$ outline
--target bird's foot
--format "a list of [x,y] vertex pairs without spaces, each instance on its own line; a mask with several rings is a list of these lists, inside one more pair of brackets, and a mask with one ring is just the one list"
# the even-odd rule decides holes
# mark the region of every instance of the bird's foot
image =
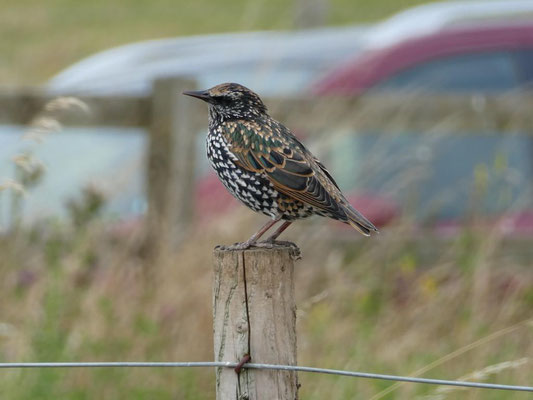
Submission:
[[291,253],[291,257],[295,260],[301,259],[301,252],[299,248],[295,243],[287,241],[279,241],[268,239],[267,240],[258,242],[250,241],[239,243],[234,243],[233,245],[227,246],[222,245],[215,248],[218,250],[244,250],[252,248],[260,248],[271,249],[285,247],[290,247]]
[[290,247],[291,251],[291,257],[295,260],[301,259],[301,252],[299,248],[295,243],[288,241],[280,241],[269,239],[262,241],[253,244],[253,247],[270,249],[282,247]]
[[245,241],[247,242],[235,243],[233,245],[225,246],[226,245],[217,246],[216,249],[223,250],[245,250],[255,245],[255,242]]
[[267,248],[286,247],[298,248],[298,247],[295,243],[288,241],[280,241],[268,239],[267,240],[256,242],[258,243],[253,244],[253,247]]

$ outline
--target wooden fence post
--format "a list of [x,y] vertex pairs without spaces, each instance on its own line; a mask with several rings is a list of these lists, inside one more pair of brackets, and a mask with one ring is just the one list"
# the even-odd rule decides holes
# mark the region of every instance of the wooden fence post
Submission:
[[147,235],[148,245],[151,250],[172,247],[183,237],[192,219],[193,211],[193,203],[192,199],[194,190],[195,148],[197,129],[191,117],[191,100],[182,95],[183,90],[190,90],[195,88],[196,84],[192,81],[179,78],[166,78],[155,81],[152,102],[152,118],[150,126],[147,181],[148,212],[147,221]]
[[[240,362],[247,353],[251,355],[251,362],[273,364],[296,365],[296,309],[294,297],[294,269],[293,250],[290,246],[271,249],[253,249],[242,251],[215,249],[214,256],[213,312],[214,324],[214,348],[216,361]],[[293,400],[298,398],[297,372],[250,369],[242,369],[239,375],[233,370],[226,368],[218,368],[216,374],[216,400],[241,399],[257,400],[266,399]]]

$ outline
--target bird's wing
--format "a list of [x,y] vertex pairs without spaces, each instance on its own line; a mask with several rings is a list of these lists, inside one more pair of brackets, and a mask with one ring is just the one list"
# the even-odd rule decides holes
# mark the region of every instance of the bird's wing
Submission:
[[344,197],[336,183],[327,170],[298,140],[286,127],[274,120],[268,120],[260,124],[254,121],[241,120],[224,123],[223,133],[232,153],[236,156],[238,165],[246,170],[265,174],[277,190],[292,198],[329,213],[341,220],[349,223],[353,220],[357,224],[356,228],[364,234],[368,234],[370,230],[376,230],[374,226],[353,208]]

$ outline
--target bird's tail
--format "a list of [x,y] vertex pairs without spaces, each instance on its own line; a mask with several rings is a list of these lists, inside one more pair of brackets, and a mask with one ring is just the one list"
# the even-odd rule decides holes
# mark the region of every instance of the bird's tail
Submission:
[[348,218],[346,222],[359,232],[365,236],[370,236],[371,233],[378,233],[378,229],[366,218],[360,213],[352,207],[348,206],[343,208]]

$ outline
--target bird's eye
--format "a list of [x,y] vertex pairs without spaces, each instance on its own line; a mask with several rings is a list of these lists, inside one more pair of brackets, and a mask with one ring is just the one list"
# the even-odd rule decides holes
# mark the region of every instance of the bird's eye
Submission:
[[232,99],[227,96],[222,95],[218,95],[216,96],[212,96],[212,98],[215,102],[216,103],[222,105],[227,105],[231,103]]

